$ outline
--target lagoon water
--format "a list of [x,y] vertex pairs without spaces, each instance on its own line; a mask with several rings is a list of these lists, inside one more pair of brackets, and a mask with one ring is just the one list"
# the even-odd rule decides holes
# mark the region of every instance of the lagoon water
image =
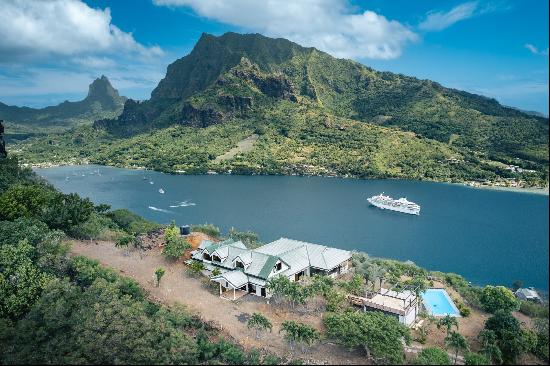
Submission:
[[[457,185],[426,182],[386,180],[364,180],[312,177],[208,175],[202,176],[168,175],[156,172],[87,165],[35,170],[63,192],[75,192],[97,203],[108,203],[114,208],[127,208],[149,219],[162,223],[174,220],[180,225],[191,223],[213,223],[226,232],[232,225],[239,230],[251,230],[258,233],[262,241],[267,242],[282,236],[352,250],[364,251],[373,256],[409,260],[428,269],[459,273],[474,283],[511,285],[514,280],[522,280],[526,285],[548,290],[549,256],[549,197],[545,195],[478,189]],[[397,198],[403,196],[422,205],[421,216],[415,216],[380,210],[368,205],[366,198],[382,192]],[[165,194],[158,193],[161,187]]]

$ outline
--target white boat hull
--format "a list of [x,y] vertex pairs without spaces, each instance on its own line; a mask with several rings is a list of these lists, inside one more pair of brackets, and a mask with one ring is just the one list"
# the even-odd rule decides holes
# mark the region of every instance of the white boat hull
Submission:
[[385,209],[398,212],[414,215],[419,215],[420,213],[420,209],[416,210],[412,210],[405,207],[399,207],[381,204],[382,203],[375,202],[369,198],[368,197],[368,202],[372,205],[376,207],[381,209]]

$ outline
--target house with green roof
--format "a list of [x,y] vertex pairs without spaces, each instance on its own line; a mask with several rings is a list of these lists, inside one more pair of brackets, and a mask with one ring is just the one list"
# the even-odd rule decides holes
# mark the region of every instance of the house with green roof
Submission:
[[252,250],[247,249],[243,242],[230,240],[217,243],[204,240],[192,254],[192,260],[201,261],[211,274],[217,267],[219,274],[210,278],[220,286],[220,296],[234,300],[248,293],[264,297],[271,297],[265,285],[269,279],[275,276],[286,276],[292,281],[299,281],[302,277],[317,274],[323,274],[334,277],[347,272],[351,266],[351,252],[343,250],[285,238],[281,238],[273,242]]

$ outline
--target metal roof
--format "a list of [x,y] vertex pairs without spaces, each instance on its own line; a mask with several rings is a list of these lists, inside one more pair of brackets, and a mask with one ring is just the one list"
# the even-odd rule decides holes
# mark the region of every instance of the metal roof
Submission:
[[[343,250],[305,242],[285,238],[281,238],[273,242],[262,246],[253,250],[248,250],[242,242],[235,242],[231,240],[205,246],[205,251],[211,254],[217,253],[223,261],[219,262],[212,262],[212,264],[231,270],[234,269],[234,261],[237,257],[244,263],[245,267],[243,271],[237,269],[245,275],[253,276],[265,280],[267,280],[276,264],[279,260],[289,267],[281,273],[287,275],[291,275],[299,272],[311,266],[317,268],[328,271],[339,265],[343,262],[351,258],[351,252]],[[202,254],[198,252],[192,258],[202,260]]]
[[239,270],[231,270],[233,271],[228,271],[219,275],[212,277],[211,280],[218,282],[222,280],[226,281],[234,288],[239,288],[243,286],[248,283],[248,276]]
[[[265,245],[256,249],[257,252],[278,256],[285,259],[286,262],[290,261],[294,262],[300,267],[304,266],[306,260],[308,262],[304,267],[310,266],[329,271],[341,263],[351,258],[351,252],[343,250],[286,238],[281,238],[273,242]],[[304,249],[300,249],[304,247],[307,253],[304,258]]]

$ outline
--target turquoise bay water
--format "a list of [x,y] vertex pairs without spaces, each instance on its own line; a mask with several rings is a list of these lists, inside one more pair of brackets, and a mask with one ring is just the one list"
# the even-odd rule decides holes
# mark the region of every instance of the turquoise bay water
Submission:
[[437,316],[443,316],[447,315],[454,316],[460,316],[460,313],[452,301],[447,293],[444,289],[437,289],[429,289],[422,293],[422,299],[427,311],[430,315]]
[[[549,273],[548,196],[542,195],[469,188],[464,186],[429,182],[385,180],[364,180],[312,177],[207,175],[203,176],[168,175],[156,172],[122,169],[90,165],[36,170],[63,192],[75,192],[87,197],[96,203],[108,203],[114,208],[127,208],[149,219],[165,224],[174,219],[180,225],[190,223],[214,223],[226,232],[233,226],[239,230],[256,231],[264,242],[286,237],[353,250],[365,251],[372,256],[409,260],[429,269],[460,273],[473,283],[510,285],[515,280],[522,280],[525,284],[547,290]],[[406,197],[422,206],[421,216],[414,216],[377,209],[368,205],[366,198],[383,192],[397,198]]]

